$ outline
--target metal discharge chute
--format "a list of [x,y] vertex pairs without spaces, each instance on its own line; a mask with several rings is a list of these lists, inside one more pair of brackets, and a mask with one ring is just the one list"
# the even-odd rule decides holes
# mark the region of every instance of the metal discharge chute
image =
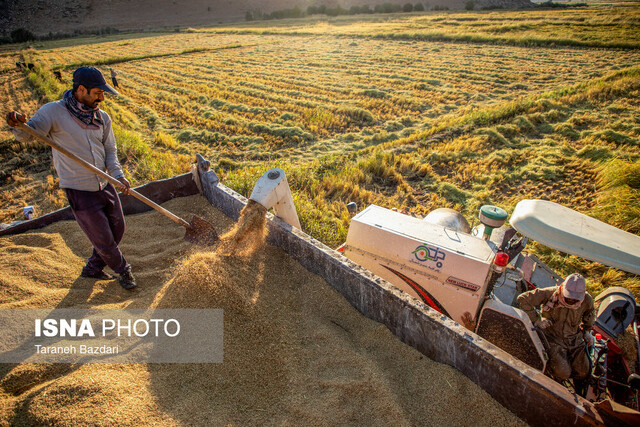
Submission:
[[267,210],[273,208],[274,214],[293,227],[301,229],[301,227],[285,173],[281,168],[275,168],[266,172],[256,183],[251,194],[250,199],[264,206]]

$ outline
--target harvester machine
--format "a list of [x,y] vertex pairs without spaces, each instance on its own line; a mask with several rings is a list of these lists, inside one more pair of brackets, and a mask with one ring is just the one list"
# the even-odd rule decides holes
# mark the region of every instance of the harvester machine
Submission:
[[[538,258],[525,250],[530,239],[557,250],[602,263],[635,274],[640,274],[640,237],[624,231],[552,202],[540,200],[523,200],[517,204],[507,226],[507,211],[495,206],[482,206],[479,215],[480,224],[472,229],[464,216],[452,209],[436,209],[423,218],[373,205],[356,214],[357,208],[353,202],[348,205],[352,218],[345,244],[338,248],[346,257],[442,314],[454,320],[533,368],[546,373],[548,344],[542,331],[534,326],[526,313],[517,307],[517,296],[530,289],[557,286],[563,279]],[[572,383],[565,383],[592,402],[606,402],[600,410],[617,420],[640,426],[638,392],[640,380],[638,362],[630,362],[618,343],[621,334],[631,334],[635,347],[640,350],[640,308],[629,290],[621,287],[610,287],[595,298],[597,306],[597,320],[595,326],[595,344],[587,349],[593,365],[587,387],[576,388]],[[274,214],[292,227],[301,228],[284,171],[280,169],[268,170],[257,182],[250,197],[268,209],[273,208]]]
[[[338,249],[348,258],[418,299],[433,309],[454,320],[536,369],[546,372],[548,344],[544,336],[517,305],[517,295],[528,290],[558,285],[563,279],[535,256],[524,251],[529,239],[566,253],[575,255],[635,274],[640,274],[640,237],[631,234],[552,202],[539,200],[523,200],[515,207],[509,226],[505,225],[508,215],[502,208],[484,205],[479,212],[480,225],[472,229],[462,214],[450,209],[436,209],[423,218],[372,205],[352,218],[345,244]],[[593,366],[587,390],[581,392],[591,401],[602,401],[608,397],[633,409],[632,417],[639,417],[637,362],[630,364],[617,342],[622,333],[631,334],[636,347],[640,349],[640,309],[630,291],[621,287],[611,287],[596,297],[597,319],[595,327],[595,345],[589,349]]]
[[[517,306],[516,301],[519,294],[535,287],[555,286],[562,278],[532,254],[525,251],[529,238],[566,253],[573,254],[640,275],[640,238],[553,203],[536,200],[524,200],[517,205],[510,219],[510,227],[506,226],[507,213],[498,207],[486,206],[479,211],[481,224],[473,229],[461,214],[449,209],[436,209],[423,219],[375,206],[358,213],[355,204],[346,205],[353,216],[345,244],[340,249],[349,260],[302,232],[286,177],[282,168],[266,171],[256,184],[250,198],[273,212],[276,218],[268,222],[270,242],[287,252],[309,270],[319,275],[364,315],[387,326],[398,338],[435,360],[455,367],[517,415],[535,425],[595,425],[605,422],[639,425],[637,364],[631,361],[620,338],[632,336],[632,343],[637,347],[640,330],[640,310],[631,292],[621,287],[610,287],[595,298],[598,305],[595,344],[589,349],[593,367],[588,389],[582,393],[590,402],[577,396],[543,375],[548,364],[544,337]],[[202,193],[212,205],[231,218],[238,218],[247,200],[220,183],[207,160],[197,155],[197,164],[190,173],[148,184],[138,189],[159,203],[178,197]],[[21,233],[74,217],[68,207],[0,230],[0,236]],[[126,214],[140,213],[148,207],[123,194],[121,203]],[[495,345],[507,351],[496,351]]]

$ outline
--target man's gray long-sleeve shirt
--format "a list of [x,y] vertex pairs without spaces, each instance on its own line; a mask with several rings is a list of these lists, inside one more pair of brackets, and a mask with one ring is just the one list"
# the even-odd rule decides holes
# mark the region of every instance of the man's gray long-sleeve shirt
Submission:
[[[102,170],[117,179],[124,176],[121,166],[118,162],[116,144],[109,115],[101,109],[100,113],[104,124],[96,128],[83,128],[71,114],[61,100],[44,104],[26,124],[50,137],[54,141],[82,159]],[[58,174],[60,188],[88,191],[98,191],[104,189],[107,182],[58,151],[52,148],[54,166]],[[12,129],[17,140],[24,141],[32,139],[30,135],[18,129]]]

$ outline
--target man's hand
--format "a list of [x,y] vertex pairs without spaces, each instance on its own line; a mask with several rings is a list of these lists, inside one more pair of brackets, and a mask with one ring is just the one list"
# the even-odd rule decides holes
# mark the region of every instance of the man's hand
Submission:
[[118,187],[118,190],[127,195],[131,194],[130,193],[130,182],[124,177],[122,177],[117,180],[123,185]]
[[535,326],[536,326],[541,329],[545,329],[551,326],[554,323],[550,320],[545,318],[541,318],[543,319],[540,319],[535,322]]
[[468,329],[472,331],[475,331],[476,325],[476,320],[473,319],[473,317],[470,312],[466,311],[468,312],[463,313],[462,318],[462,322],[464,326]]
[[7,124],[12,127],[16,127],[20,123],[26,123],[27,119],[26,115],[19,113],[15,111],[10,111],[12,112],[7,113],[6,118]]
[[593,334],[590,330],[586,330],[588,331],[584,331],[583,337],[585,342],[586,342],[589,347],[593,346],[595,343],[595,338]]

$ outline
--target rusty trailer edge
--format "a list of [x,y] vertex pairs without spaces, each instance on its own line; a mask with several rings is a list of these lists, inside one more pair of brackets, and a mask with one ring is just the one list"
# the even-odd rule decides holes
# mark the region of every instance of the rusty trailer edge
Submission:
[[[155,181],[135,188],[136,191],[159,204],[163,203],[176,197],[181,197],[194,195],[199,193],[198,187],[192,174],[188,173],[166,179]],[[21,233],[29,230],[39,229],[58,221],[69,220],[75,219],[69,205],[53,212],[35,218],[31,220],[21,222],[13,226],[0,230],[0,237],[10,235]],[[125,215],[140,213],[152,210],[153,209],[132,196],[119,193],[120,198],[123,211]]]

